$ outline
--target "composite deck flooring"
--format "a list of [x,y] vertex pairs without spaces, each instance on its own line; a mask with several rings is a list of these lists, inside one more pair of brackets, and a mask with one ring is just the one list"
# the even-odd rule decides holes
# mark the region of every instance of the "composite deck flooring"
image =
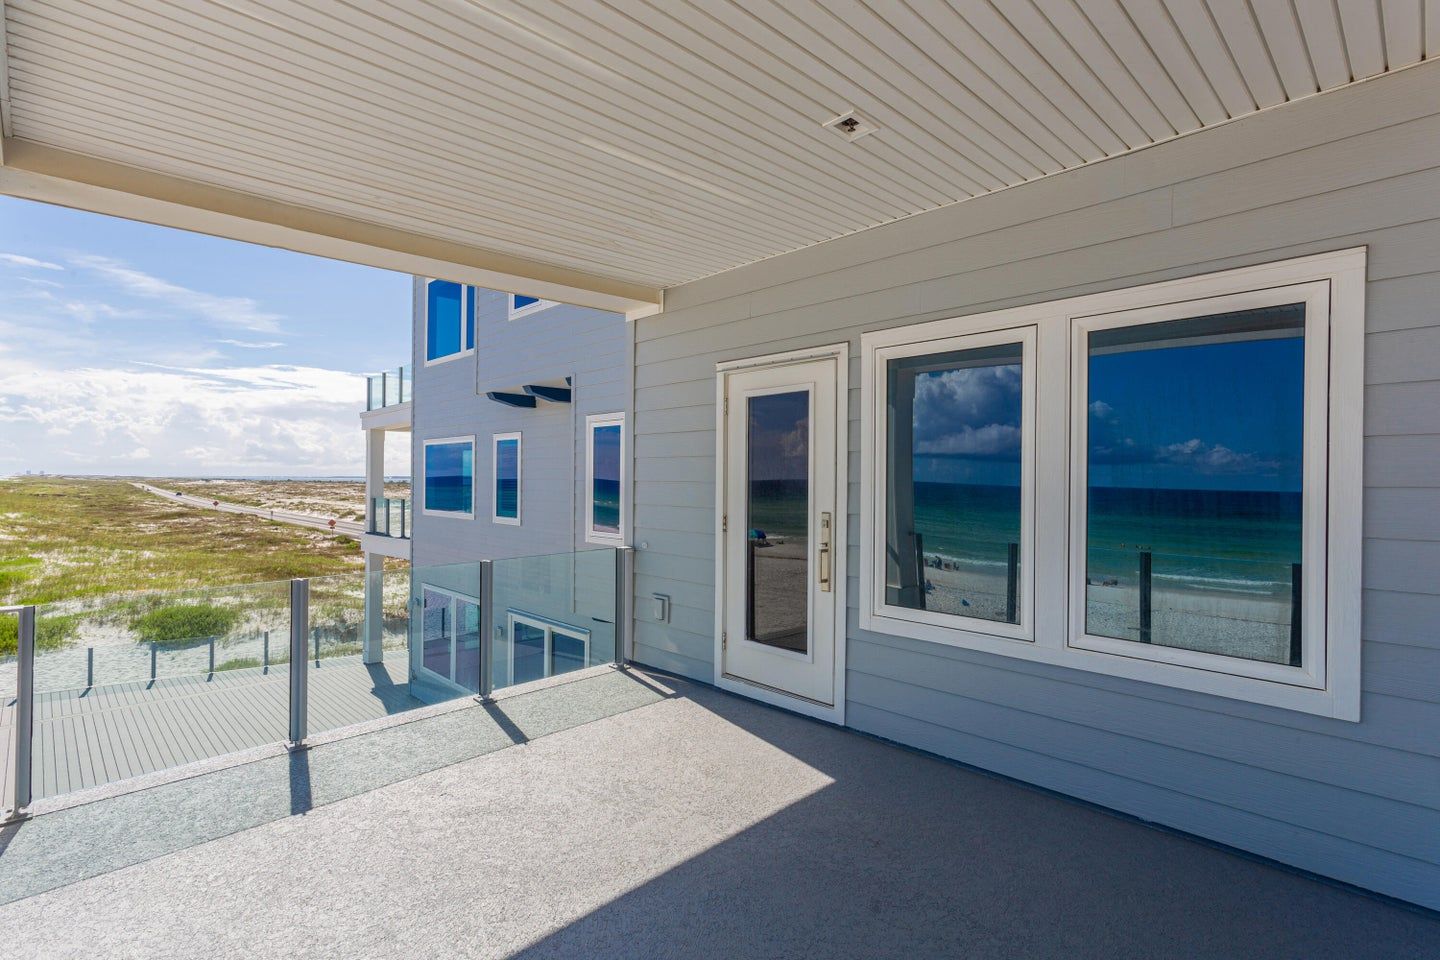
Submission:
[[[32,761],[34,798],[41,799],[285,740],[288,732],[289,671],[284,665],[267,670],[249,669],[36,694]],[[365,665],[356,657],[333,658],[310,664],[309,731],[311,735],[379,718],[422,705],[409,694],[406,659],[403,654],[390,656],[381,664]],[[0,708],[0,784],[8,797],[14,747],[13,729],[15,709],[13,697]]]

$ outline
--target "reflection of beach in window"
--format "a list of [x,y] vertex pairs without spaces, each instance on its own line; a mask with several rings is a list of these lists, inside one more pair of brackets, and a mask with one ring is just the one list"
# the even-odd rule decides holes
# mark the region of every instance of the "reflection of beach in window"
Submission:
[[1023,345],[1006,343],[888,360],[887,364],[887,401],[892,427],[887,436],[886,604],[893,606],[1008,623],[1019,623],[1022,496]]
[[801,653],[808,651],[808,540],[810,516],[810,394],[807,390],[750,397],[747,402],[748,420],[747,464],[748,478],[747,519],[748,637],[757,642]]
[[619,423],[595,424],[591,430],[591,496],[590,529],[593,534],[615,537],[621,534],[621,461],[622,427]]
[[519,521],[520,497],[520,438],[516,436],[495,437],[494,444],[494,519]]
[[1096,330],[1088,333],[1086,579],[1085,629],[1088,634],[1280,664],[1300,665],[1299,585],[1301,581],[1305,307],[1303,303],[1226,314]]

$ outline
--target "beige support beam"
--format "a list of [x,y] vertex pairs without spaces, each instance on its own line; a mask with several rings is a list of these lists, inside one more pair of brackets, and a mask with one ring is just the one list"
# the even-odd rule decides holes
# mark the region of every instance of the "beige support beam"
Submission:
[[608,278],[486,249],[375,224],[55,148],[23,139],[4,138],[0,193],[423,276],[439,278],[632,315],[657,311],[661,302],[660,288]]

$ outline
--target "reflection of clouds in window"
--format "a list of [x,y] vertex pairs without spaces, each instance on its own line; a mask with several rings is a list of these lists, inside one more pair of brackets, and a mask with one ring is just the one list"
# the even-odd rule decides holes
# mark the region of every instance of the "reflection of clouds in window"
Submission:
[[809,396],[808,391],[752,397],[748,405],[750,445],[752,451],[763,452],[764,456],[752,456],[750,467],[751,480],[801,479],[808,476],[809,458]]
[[1012,458],[1019,453],[1021,442],[1021,371],[1018,363],[946,370],[920,375],[915,380],[914,433],[916,455],[986,458]]

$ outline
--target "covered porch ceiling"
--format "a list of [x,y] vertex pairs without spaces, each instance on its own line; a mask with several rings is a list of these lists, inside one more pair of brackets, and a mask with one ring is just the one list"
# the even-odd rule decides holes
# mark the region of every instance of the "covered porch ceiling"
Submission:
[[[4,0],[3,192],[387,267],[640,315],[657,310],[665,288],[1133,150],[1417,63],[1440,52],[1440,4],[1429,0],[980,0],[959,4],[931,0],[370,0],[317,4],[290,0]],[[855,115],[857,137],[825,124]]]

